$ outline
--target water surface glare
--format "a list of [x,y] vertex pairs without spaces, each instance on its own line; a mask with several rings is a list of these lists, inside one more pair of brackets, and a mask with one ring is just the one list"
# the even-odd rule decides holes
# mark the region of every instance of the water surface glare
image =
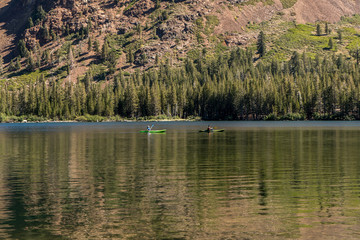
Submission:
[[[206,128],[209,122],[110,123],[52,123],[0,124],[0,239],[316,239],[360,239],[360,122],[306,122],[211,122],[217,129],[227,129],[222,133],[199,133],[198,130]],[[168,129],[166,134],[139,134],[148,124],[154,124],[156,129]]]

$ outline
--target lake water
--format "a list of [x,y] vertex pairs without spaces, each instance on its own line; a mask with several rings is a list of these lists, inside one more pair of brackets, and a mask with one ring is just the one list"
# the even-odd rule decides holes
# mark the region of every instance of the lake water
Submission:
[[205,129],[209,122],[168,122],[154,123],[156,129],[168,129],[166,134],[142,134],[138,132],[150,123],[54,123],[0,124],[0,239],[360,239],[360,122],[210,122],[219,129],[227,129],[222,133],[199,133],[198,129]]

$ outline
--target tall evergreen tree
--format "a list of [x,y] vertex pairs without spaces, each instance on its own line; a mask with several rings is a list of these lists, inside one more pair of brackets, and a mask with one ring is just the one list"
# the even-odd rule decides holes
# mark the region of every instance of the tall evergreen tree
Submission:
[[21,68],[21,62],[19,57],[17,57],[16,60],[15,66],[16,70],[20,70]]
[[70,70],[72,70],[74,67],[75,61],[72,47],[70,45],[68,52],[68,65]]
[[89,52],[92,51],[92,40],[90,36],[88,38],[88,50]]
[[94,43],[94,51],[98,54],[100,54],[100,48],[98,40],[95,40]]
[[35,15],[36,23],[38,23],[43,20],[46,16],[46,13],[43,8],[42,5],[39,5],[37,8]]
[[30,52],[26,62],[27,70],[31,72],[35,71],[36,67],[36,62],[34,58],[33,52]]
[[128,61],[128,63],[133,64],[134,60],[134,55],[132,49],[130,48],[127,55]]
[[266,44],[265,35],[263,31],[262,30],[258,36],[257,43],[257,51],[260,57],[263,57],[266,53]]
[[330,30],[327,22],[325,24],[325,33],[326,35],[330,34]]
[[21,57],[27,57],[29,53],[28,49],[27,49],[25,41],[22,39],[18,42],[18,46],[19,54]]
[[328,46],[329,50],[333,49],[334,45],[333,47],[333,41],[331,37],[329,39]]
[[107,41],[105,39],[104,45],[103,43],[101,54],[101,58],[103,61],[107,61],[109,59],[110,51],[109,45]]
[[359,47],[355,47],[357,48],[350,51],[350,55],[355,58],[357,65],[359,64],[360,58],[360,49]]
[[49,65],[51,62],[50,50],[48,49],[46,49],[43,53],[42,57],[42,61],[45,65]]
[[28,28],[32,28],[34,25],[33,20],[30,16],[28,19],[27,29]]
[[342,37],[343,39],[342,35],[342,31],[341,30],[337,30],[339,31],[336,33],[338,33],[338,37],[339,43],[342,43]]
[[322,33],[320,24],[317,24],[316,29],[316,34],[317,36],[321,36]]

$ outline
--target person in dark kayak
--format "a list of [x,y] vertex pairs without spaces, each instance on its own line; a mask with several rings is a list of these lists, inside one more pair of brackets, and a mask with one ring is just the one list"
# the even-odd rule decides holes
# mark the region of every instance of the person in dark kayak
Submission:
[[207,130],[209,132],[213,130],[212,126],[211,128],[209,124]]

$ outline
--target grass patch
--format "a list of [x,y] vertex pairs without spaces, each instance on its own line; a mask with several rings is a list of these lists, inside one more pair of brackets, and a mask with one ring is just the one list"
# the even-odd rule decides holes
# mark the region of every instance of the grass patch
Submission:
[[218,26],[220,22],[218,18],[216,18],[218,17],[213,15],[209,15],[205,17],[206,19],[206,21],[204,33],[209,36],[209,35],[213,33],[216,26]]
[[293,51],[303,51],[306,49],[307,52],[316,53],[324,53],[324,51],[328,46],[329,39],[332,35],[324,36],[317,36],[314,34],[315,30],[315,26],[306,24],[300,24],[293,27],[289,28],[285,33],[279,36],[273,36],[272,43],[273,43],[268,52],[265,58],[275,57],[280,60],[285,60],[291,55]]
[[[46,78],[48,77],[48,71],[43,71],[37,70],[33,72],[22,71],[23,75],[22,73],[21,75],[12,77],[10,81],[4,79],[0,80],[0,86],[6,83],[8,84],[9,91],[10,90],[16,89],[18,88],[31,83],[35,83],[42,75]],[[8,76],[11,77],[11,76],[12,75]]]
[[284,8],[286,9],[291,7],[295,5],[294,4],[298,1],[296,0],[281,0],[281,2],[283,6],[283,8]]
[[255,5],[260,2],[261,2],[265,5],[273,5],[274,3],[274,1],[272,0],[251,0],[241,3],[241,5]]

